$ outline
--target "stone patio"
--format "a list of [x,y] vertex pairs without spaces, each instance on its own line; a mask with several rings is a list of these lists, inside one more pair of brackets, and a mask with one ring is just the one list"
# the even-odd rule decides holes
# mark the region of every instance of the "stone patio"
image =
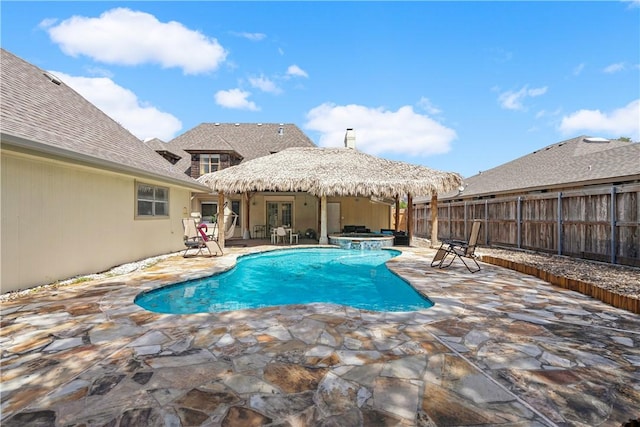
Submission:
[[480,272],[472,275],[458,262],[447,270],[432,269],[429,265],[435,250],[401,247],[402,255],[388,262],[388,266],[436,303],[428,310],[405,313],[380,313],[327,304],[288,306],[213,314],[167,315],[148,312],[132,303],[137,293],[171,283],[209,275],[232,267],[238,256],[274,247],[233,247],[221,258],[168,258],[143,271],[39,291],[3,303],[0,340],[2,351],[2,426],[534,426],[616,426],[640,416],[640,316],[610,306],[577,293],[556,288],[538,279],[484,263]]

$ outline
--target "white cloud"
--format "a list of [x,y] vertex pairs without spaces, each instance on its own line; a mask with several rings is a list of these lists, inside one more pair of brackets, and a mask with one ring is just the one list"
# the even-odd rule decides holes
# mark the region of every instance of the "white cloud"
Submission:
[[513,57],[513,53],[502,48],[489,48],[488,52],[492,60],[498,63],[506,63],[512,60]]
[[277,94],[281,93],[282,91],[273,81],[263,75],[257,77],[250,77],[248,80],[252,87],[257,88],[264,92],[272,93]]
[[307,121],[304,128],[319,132],[321,135],[318,142],[320,146],[344,146],[344,134],[347,128],[353,128],[356,132],[356,145],[359,150],[374,155],[395,154],[417,156],[421,157],[449,152],[451,143],[457,136],[455,131],[442,125],[428,116],[416,113],[411,106],[403,106],[396,111],[392,111],[381,108],[372,108],[360,105],[336,105],[329,103],[325,103],[314,108],[307,113]]
[[287,76],[292,76],[303,77],[308,78],[308,73],[302,69],[297,65],[293,65],[289,66],[286,73]]
[[573,69],[573,75],[577,76],[581,74],[585,67],[585,63],[581,63]]
[[429,99],[425,97],[421,97],[421,98],[416,105],[425,111],[429,114],[433,115],[437,115],[442,113],[442,110],[441,110],[432,104],[432,103]]
[[640,139],[640,99],[637,99],[622,107],[607,113],[599,110],[580,110],[563,117],[560,125],[560,129],[563,133],[568,134],[583,133],[606,134],[611,137],[616,137],[625,136],[636,140]]
[[101,77],[113,78],[114,77],[114,73],[107,69],[99,67],[89,66],[90,67],[85,67],[86,72],[90,75],[92,76]]
[[156,63],[165,68],[182,68],[184,73],[189,74],[203,73],[215,70],[225,61],[227,53],[216,39],[207,37],[199,32],[188,29],[178,22],[172,21],[164,23],[157,20],[153,15],[124,8],[116,8],[105,12],[97,18],[74,16],[55,25],[50,21],[43,21],[40,26],[46,28],[52,41],[58,44],[64,53],[74,57],[84,55],[98,61],[110,64],[137,65],[148,63]]
[[621,63],[616,63],[608,65],[608,66],[603,69],[603,72],[610,74],[625,70],[625,66],[624,62],[619,62]]
[[244,91],[240,89],[231,89],[226,91],[222,90],[217,92],[214,96],[216,103],[217,104],[225,108],[254,111],[259,111],[260,109],[254,102],[247,99],[252,93]]
[[548,88],[546,87],[535,88],[529,89],[526,84],[523,88],[516,92],[512,91],[507,91],[500,94],[498,99],[502,108],[513,110],[524,110],[523,102],[525,98],[530,97],[535,97],[540,96],[546,93]]
[[640,7],[640,0],[623,0],[621,1],[629,3],[629,8],[635,8]]
[[61,72],[50,71],[57,77],[128,130],[137,137],[142,140],[156,137],[165,141],[171,140],[182,127],[181,121],[169,113],[163,112],[152,106],[144,105],[133,92],[118,85],[110,79],[105,77],[94,78],[71,76]]
[[540,110],[535,116],[536,119],[539,119],[547,117],[553,117],[557,116],[561,114],[561,109],[559,108],[554,111]]
[[39,23],[38,27],[43,29],[46,30],[50,27],[54,25],[58,20],[55,18],[46,18],[48,19],[44,19]]
[[251,41],[260,41],[266,38],[267,37],[265,34],[261,33],[238,32],[237,32],[232,32],[233,35],[240,37],[245,38]]

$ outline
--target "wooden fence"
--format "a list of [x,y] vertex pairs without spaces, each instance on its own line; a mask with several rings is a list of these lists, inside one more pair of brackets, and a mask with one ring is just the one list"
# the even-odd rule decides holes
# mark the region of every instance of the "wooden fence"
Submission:
[[[617,185],[559,192],[551,192],[508,197],[465,201],[438,201],[438,240],[449,239],[467,240],[473,219],[483,219],[479,241],[481,245],[496,247],[517,248],[606,262],[640,267],[640,184]],[[429,203],[414,205],[414,235],[431,239],[431,212]]]

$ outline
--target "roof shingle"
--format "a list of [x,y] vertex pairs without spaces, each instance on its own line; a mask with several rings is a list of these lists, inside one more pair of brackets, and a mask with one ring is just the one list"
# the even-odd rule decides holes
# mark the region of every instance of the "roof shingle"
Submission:
[[48,147],[57,149],[70,155],[79,154],[92,162],[111,165],[116,169],[120,168],[137,171],[143,174],[179,182],[195,189],[202,188],[198,183],[173,166],[123,127],[64,83],[35,66],[3,49],[1,49],[0,105],[1,131],[5,138],[11,137],[33,143],[31,148],[44,150]]
[[[236,153],[245,161],[268,155],[292,147],[315,147],[314,143],[294,124],[261,123],[203,123],[168,142],[170,152],[178,153],[183,150],[189,152],[232,152]],[[187,156],[177,163],[181,170],[187,170],[190,166],[190,158]]]
[[[632,143],[620,140],[614,140],[603,142],[588,142],[589,137],[581,136],[550,145],[492,169],[484,171],[465,180],[465,189],[459,197],[476,197],[501,193],[511,193],[572,186],[605,181],[624,181],[630,179],[637,179],[640,174],[640,143]],[[442,197],[447,198],[455,196],[447,194]]]

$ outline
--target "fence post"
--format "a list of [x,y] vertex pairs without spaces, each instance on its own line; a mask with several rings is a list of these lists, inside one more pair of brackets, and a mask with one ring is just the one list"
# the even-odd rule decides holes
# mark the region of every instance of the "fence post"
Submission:
[[518,196],[517,201],[517,219],[516,217],[517,225],[517,248],[521,250],[521,202],[522,198]]
[[463,218],[464,224],[464,231],[462,239],[466,239],[467,233],[467,217],[468,219],[467,210],[467,203],[465,200],[464,205],[464,213]]
[[485,199],[485,215],[484,213],[485,221],[485,240],[485,245],[488,245],[488,240],[489,236],[488,231],[488,200]]
[[612,185],[611,190],[611,201],[610,205],[611,209],[610,215],[611,223],[611,234],[610,238],[611,246],[611,263],[616,265],[617,261],[616,250],[617,246],[616,231],[616,222],[617,224],[616,215],[616,187]]
[[562,192],[558,192],[557,203],[558,203],[557,208],[557,246],[558,244],[557,253],[558,255],[562,255],[563,246],[562,219]]
[[452,238],[451,233],[451,202],[449,202],[448,205],[448,238],[450,239]]

